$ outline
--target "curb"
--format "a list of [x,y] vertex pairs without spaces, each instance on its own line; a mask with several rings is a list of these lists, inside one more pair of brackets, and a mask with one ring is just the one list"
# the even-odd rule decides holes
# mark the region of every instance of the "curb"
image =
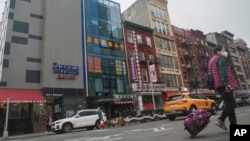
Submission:
[[34,133],[30,134],[16,135],[10,136],[5,139],[2,137],[1,136],[0,141],[5,141],[10,140],[23,138],[30,137],[35,137],[47,135],[53,134],[53,132],[51,133]]

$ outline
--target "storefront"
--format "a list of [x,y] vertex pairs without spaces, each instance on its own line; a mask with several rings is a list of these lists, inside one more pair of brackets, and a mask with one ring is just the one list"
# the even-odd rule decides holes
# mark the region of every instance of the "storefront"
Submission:
[[87,98],[88,108],[92,108],[101,107],[101,108],[106,114],[108,119],[112,118],[129,116],[130,115],[134,113],[138,108],[138,103],[137,96],[132,94],[113,94],[113,96],[111,97],[89,97]]
[[39,127],[38,124],[42,122],[43,124],[46,120],[44,116],[44,106],[45,100],[40,90],[17,89],[0,89],[0,135],[2,135],[4,128],[6,119],[7,103],[7,99],[9,99],[9,107],[8,124],[8,128],[7,128],[9,135],[13,135],[37,132]]
[[163,107],[163,100],[162,93],[166,91],[166,85],[164,84],[159,84],[141,83],[133,83],[132,86],[132,92],[137,95],[138,99],[138,106],[140,111],[149,110],[153,110],[162,109]]
[[42,92],[46,100],[46,112],[48,115],[52,115],[53,121],[66,117],[68,117],[74,113],[78,110],[86,109],[87,107],[86,94],[84,89],[80,89],[64,88],[49,88],[47,87],[42,89]]

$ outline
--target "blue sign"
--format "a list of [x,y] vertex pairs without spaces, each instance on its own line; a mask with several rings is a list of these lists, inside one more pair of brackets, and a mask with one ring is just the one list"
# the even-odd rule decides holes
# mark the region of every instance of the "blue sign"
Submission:
[[79,67],[77,66],[66,65],[58,64],[54,62],[53,65],[53,73],[58,74],[63,74],[74,75],[78,75],[79,73]]

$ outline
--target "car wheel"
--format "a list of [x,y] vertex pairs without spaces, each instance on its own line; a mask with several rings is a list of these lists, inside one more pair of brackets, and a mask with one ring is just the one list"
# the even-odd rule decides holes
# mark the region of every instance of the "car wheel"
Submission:
[[60,130],[54,132],[57,134],[61,134],[63,132]]
[[70,133],[72,131],[72,127],[70,123],[67,123],[63,125],[62,129],[64,133]]
[[192,105],[190,108],[189,113],[191,113],[195,111],[196,109],[196,107]]
[[95,125],[96,129],[100,129],[101,128],[99,124],[99,120],[98,119],[95,123]]
[[170,121],[174,121],[176,118],[176,116],[174,115],[169,115],[167,116]]
[[217,115],[217,110],[215,104],[212,104],[211,107],[211,114],[215,115],[216,113]]
[[94,128],[94,126],[90,126],[92,127],[87,127],[87,130],[93,130]]

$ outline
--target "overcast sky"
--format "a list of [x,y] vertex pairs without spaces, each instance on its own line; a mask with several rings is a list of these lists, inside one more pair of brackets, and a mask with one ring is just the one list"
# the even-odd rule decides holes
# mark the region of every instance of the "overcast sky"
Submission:
[[[212,32],[219,32],[227,30],[235,35],[234,39],[238,38],[242,38],[248,45],[250,48],[250,15],[249,17],[250,9],[250,0],[168,0],[168,6],[171,23],[176,26],[181,28],[188,29],[196,29],[201,31],[205,34]],[[119,3],[120,3],[122,13],[125,10],[137,0],[112,0]],[[2,14],[3,10],[5,0],[0,0],[0,10]]]
[[[178,27],[185,29],[196,29],[201,31],[205,34],[212,32],[219,32],[227,30],[235,35],[234,39],[238,38],[242,38],[248,45],[250,48],[250,17],[248,13],[250,13],[250,0],[168,0],[168,7],[170,19],[172,24]],[[112,0],[119,3],[120,3],[122,13],[125,10],[137,0]]]

